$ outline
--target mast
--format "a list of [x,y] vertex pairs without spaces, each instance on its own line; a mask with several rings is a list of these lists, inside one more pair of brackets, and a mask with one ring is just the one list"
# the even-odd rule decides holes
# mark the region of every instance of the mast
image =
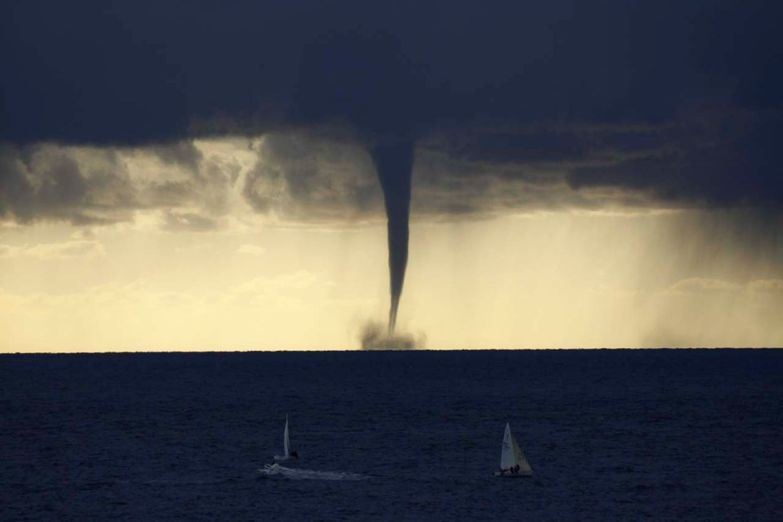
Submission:
[[286,415],[286,421],[284,431],[283,439],[283,443],[284,451],[283,456],[286,457],[289,455],[289,445],[290,447],[289,436],[288,415]]

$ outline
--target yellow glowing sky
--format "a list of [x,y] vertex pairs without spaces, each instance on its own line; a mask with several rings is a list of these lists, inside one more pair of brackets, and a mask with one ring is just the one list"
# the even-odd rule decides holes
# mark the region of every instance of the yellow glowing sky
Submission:
[[[203,230],[165,226],[167,214],[159,208],[135,210],[132,217],[109,225],[77,226],[56,219],[27,223],[4,222],[0,227],[0,352],[54,351],[316,349],[356,349],[362,324],[385,319],[389,302],[385,224],[379,216],[301,221],[276,212],[254,213],[232,184],[215,204],[218,226]],[[400,328],[426,340],[426,348],[517,348],[702,346],[783,346],[783,243],[779,235],[756,242],[724,214],[697,210],[592,211],[561,208],[547,211],[511,209],[483,217],[413,215],[407,277],[399,315]],[[219,142],[200,145],[226,162],[234,161],[239,171],[250,168],[246,148]],[[141,179],[152,168],[142,156],[127,168]]]

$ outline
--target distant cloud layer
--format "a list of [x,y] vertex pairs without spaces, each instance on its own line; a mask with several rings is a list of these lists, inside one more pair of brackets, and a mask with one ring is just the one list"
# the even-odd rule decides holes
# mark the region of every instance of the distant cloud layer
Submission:
[[102,243],[95,240],[69,240],[71,241],[18,246],[0,244],[0,259],[17,258],[23,258],[43,260],[58,259],[91,258],[105,256],[106,252]]
[[[469,2],[340,2],[234,2],[229,5],[85,1],[74,4],[34,0],[3,3],[0,18],[0,215],[22,222],[44,219],[97,224],[131,220],[138,210],[158,210],[167,230],[206,230],[220,226],[239,198],[255,211],[305,220],[337,220],[376,214],[381,201],[364,146],[388,134],[412,137],[417,143],[413,206],[418,215],[485,213],[504,209],[648,207],[653,206],[760,207],[779,212],[783,204],[780,137],[783,131],[783,33],[778,29],[783,3],[732,0],[680,2],[575,1],[503,2],[481,7]],[[227,154],[205,154],[192,140],[265,135],[249,165]]]

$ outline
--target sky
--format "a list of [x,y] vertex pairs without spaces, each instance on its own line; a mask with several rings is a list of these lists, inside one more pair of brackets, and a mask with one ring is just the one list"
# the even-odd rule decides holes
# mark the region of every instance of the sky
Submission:
[[783,6],[775,1],[668,1],[426,2],[290,1],[284,2],[78,1],[0,1],[0,352],[411,348],[760,347],[783,346],[783,148],[783,34],[778,29]]

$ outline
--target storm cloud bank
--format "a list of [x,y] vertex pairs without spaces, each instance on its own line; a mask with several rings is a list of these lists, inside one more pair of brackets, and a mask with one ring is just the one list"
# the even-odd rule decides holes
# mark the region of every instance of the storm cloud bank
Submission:
[[[778,212],[783,204],[779,139],[783,132],[783,37],[776,24],[783,16],[780,2],[706,1],[683,2],[557,1],[536,3],[500,2],[481,7],[469,2],[396,2],[385,5],[299,1],[281,3],[235,2],[227,6],[173,2],[80,2],[74,5],[35,0],[3,3],[0,9],[0,141],[17,151],[38,143],[108,147],[150,147],[202,138],[315,132],[371,152],[379,141],[412,141],[425,165],[417,176],[434,203],[413,203],[413,211],[471,213],[487,207],[568,205],[601,207],[605,202],[648,206],[761,207]],[[148,203],[126,198],[122,168],[79,177],[67,160],[51,170],[50,184],[37,185],[12,162],[3,161],[0,172],[0,212],[17,219],[72,219],[81,205],[85,220],[106,205],[129,209]],[[256,186],[245,194],[250,203],[269,200]],[[184,186],[168,185],[160,195],[179,199]],[[295,171],[282,173],[292,186],[307,187]],[[87,198],[95,189],[108,199]]]

